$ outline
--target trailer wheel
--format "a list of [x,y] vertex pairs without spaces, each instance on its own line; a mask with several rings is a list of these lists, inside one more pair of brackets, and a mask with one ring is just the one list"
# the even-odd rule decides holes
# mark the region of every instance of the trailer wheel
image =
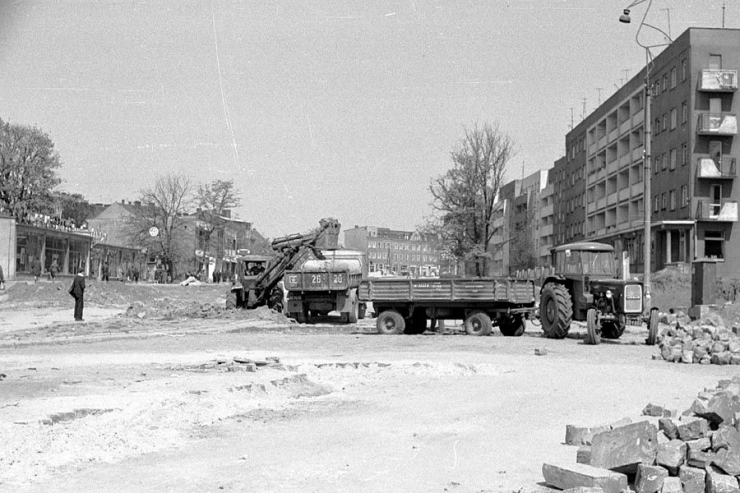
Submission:
[[587,328],[588,338],[586,342],[589,344],[596,345],[600,344],[601,339],[600,331],[598,326],[599,324],[597,318],[597,310],[594,308],[590,308],[587,312]]
[[490,318],[484,311],[474,311],[467,316],[464,322],[465,331],[468,335],[479,336],[483,336],[490,335],[492,328],[492,323]]
[[511,336],[518,337],[523,335],[525,331],[525,322],[522,315],[517,314],[515,315],[506,316],[499,319],[499,329],[504,336]]
[[542,288],[540,307],[540,312],[542,327],[546,337],[556,339],[561,339],[565,337],[569,331],[573,313],[571,297],[565,286],[555,283],[548,283]]
[[601,332],[603,337],[606,339],[618,339],[624,332],[626,328],[626,318],[624,314],[619,314],[617,322],[606,322],[602,323],[602,328]]
[[225,309],[228,310],[232,310],[237,308],[237,295],[235,291],[231,291],[227,294],[226,298]]
[[385,310],[380,313],[377,320],[376,325],[378,333],[385,335],[402,334],[405,330],[405,320],[397,310]]
[[657,343],[658,333],[658,326],[659,312],[658,308],[652,308],[649,315],[648,324],[648,337],[646,341],[646,345],[654,345]]

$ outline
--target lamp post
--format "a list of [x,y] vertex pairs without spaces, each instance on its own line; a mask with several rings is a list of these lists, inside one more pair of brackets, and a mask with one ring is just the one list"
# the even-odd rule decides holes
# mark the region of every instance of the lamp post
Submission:
[[[644,117],[644,175],[643,179],[644,189],[643,193],[644,211],[644,228],[643,232],[644,248],[644,272],[643,281],[646,303],[645,310],[649,311],[651,307],[651,227],[652,217],[651,213],[652,203],[651,185],[652,169],[652,144],[651,99],[650,72],[653,60],[651,49],[671,44],[671,37],[662,30],[645,22],[648,13],[652,5],[652,0],[634,0],[623,12],[618,21],[624,23],[631,23],[630,9],[637,5],[648,2],[646,9],[635,36],[636,43],[645,50],[646,68],[644,91],[645,96],[643,109]],[[645,44],[640,41],[640,33],[643,27],[649,27],[662,34],[669,41],[656,44]]]

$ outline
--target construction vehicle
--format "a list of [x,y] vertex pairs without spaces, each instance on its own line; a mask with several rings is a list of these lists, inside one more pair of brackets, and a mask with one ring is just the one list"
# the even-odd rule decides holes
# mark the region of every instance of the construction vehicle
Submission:
[[309,322],[311,318],[326,316],[330,311],[338,311],[342,323],[354,323],[365,316],[366,305],[360,302],[357,295],[357,289],[361,281],[367,274],[366,254],[360,251],[346,250],[321,250],[322,259],[308,259],[301,265],[285,273],[284,286],[287,291],[287,303],[286,314],[301,323]]
[[264,305],[282,313],[285,303],[285,293],[280,284],[286,271],[302,264],[311,257],[323,259],[321,248],[336,249],[338,242],[339,224],[334,218],[321,219],[318,230],[308,234],[295,234],[273,240],[271,246],[275,253],[267,262],[261,262],[248,256],[238,257],[236,278],[226,298],[226,308],[256,308]]
[[369,278],[360,283],[359,296],[362,303],[372,302],[377,319],[376,327],[379,334],[422,334],[428,327],[433,329],[438,319],[455,319],[464,321],[465,332],[470,335],[480,336],[489,335],[495,323],[504,336],[521,336],[525,330],[525,320],[536,311],[535,285],[533,280],[501,278],[437,279],[378,278]]
[[556,247],[551,250],[554,273],[544,279],[540,293],[540,320],[546,337],[560,339],[566,337],[572,320],[587,322],[588,344],[599,344],[602,337],[606,339],[618,339],[624,332],[628,321],[633,324],[647,323],[648,329],[647,345],[656,344],[658,325],[658,309],[654,308],[644,315],[643,285],[640,281],[619,279],[616,270],[614,248],[607,244],[592,242],[579,242]]

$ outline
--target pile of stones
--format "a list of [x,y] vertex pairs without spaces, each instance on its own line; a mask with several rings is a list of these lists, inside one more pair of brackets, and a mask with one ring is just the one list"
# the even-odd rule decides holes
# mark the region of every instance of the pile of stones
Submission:
[[543,474],[547,485],[574,493],[622,493],[631,489],[638,493],[740,493],[740,376],[732,379],[720,381],[717,387],[700,393],[691,406],[678,417],[676,411],[649,404],[643,411],[644,418],[633,423],[626,419],[614,424],[591,429],[569,425],[566,429],[566,444],[579,446],[575,464],[543,464]]
[[653,358],[679,363],[695,364],[740,365],[740,339],[737,335],[738,328],[728,329],[719,316],[714,316],[692,322],[684,315],[680,313],[676,315],[670,315],[663,320],[669,325],[662,330],[659,339],[660,354]]

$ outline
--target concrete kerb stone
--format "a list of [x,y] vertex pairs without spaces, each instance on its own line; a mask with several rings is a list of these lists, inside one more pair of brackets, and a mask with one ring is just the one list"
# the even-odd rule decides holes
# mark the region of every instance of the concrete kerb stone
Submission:
[[651,465],[655,463],[658,448],[657,429],[654,425],[647,421],[643,421],[600,433],[594,436],[592,443],[591,465],[629,474],[636,474],[638,464],[644,464]]
[[626,475],[602,468],[595,467],[584,464],[548,464],[543,464],[542,472],[546,483],[550,486],[564,490],[581,487],[585,487],[592,488],[596,487],[601,488],[604,493],[620,493],[628,488],[628,479]]

